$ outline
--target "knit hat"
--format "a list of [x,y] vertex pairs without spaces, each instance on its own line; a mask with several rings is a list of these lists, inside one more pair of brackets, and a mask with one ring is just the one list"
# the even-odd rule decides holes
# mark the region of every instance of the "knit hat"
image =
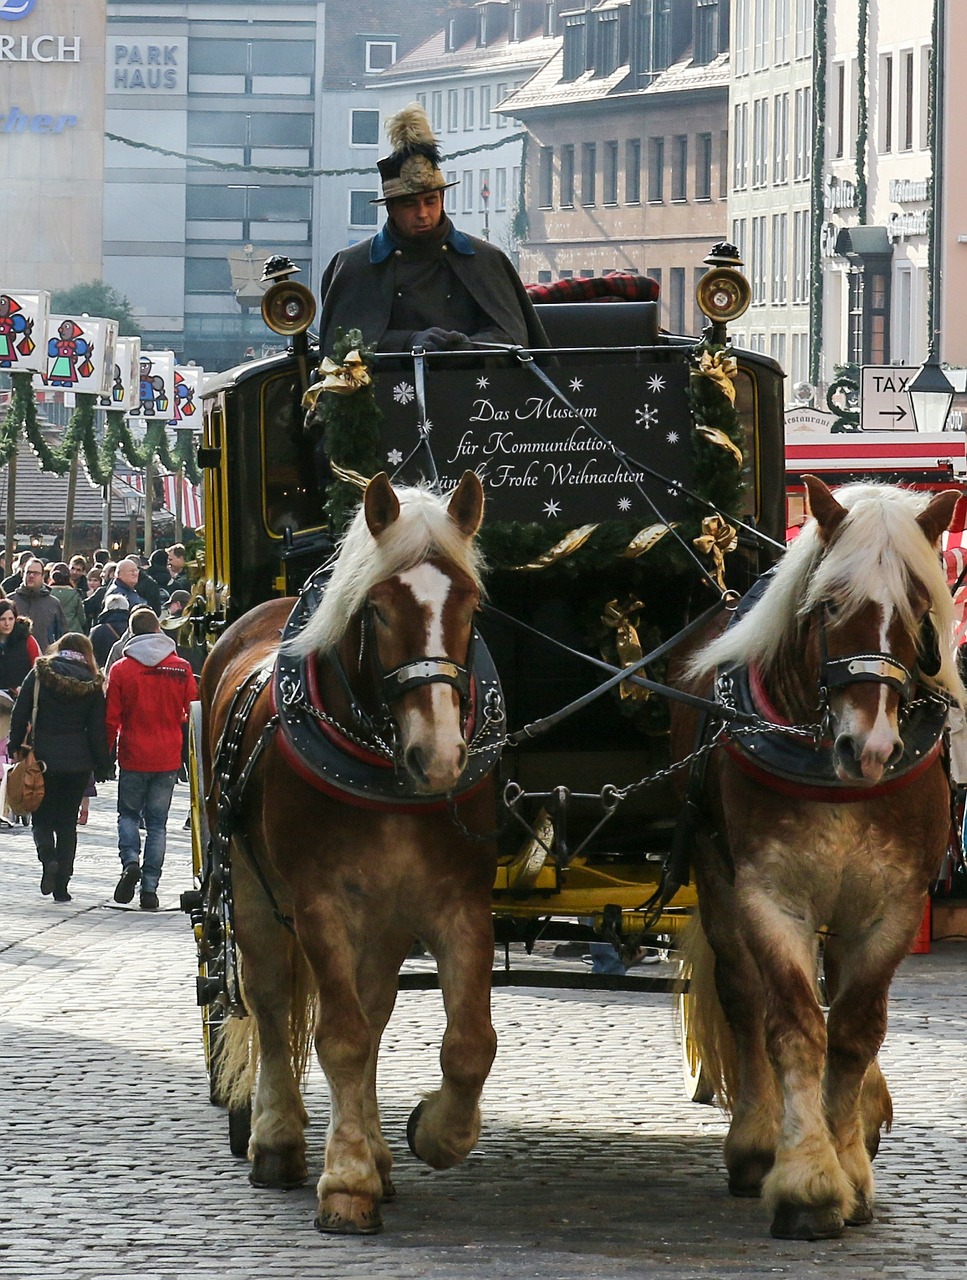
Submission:
[[440,190],[456,185],[456,182],[447,182],[440,168],[441,158],[438,144],[425,111],[418,103],[413,102],[386,121],[385,128],[393,150],[389,156],[379,159],[377,164],[382,184],[382,198],[370,202],[376,204],[383,204],[388,200]]
[[102,607],[104,612],[108,612],[117,610],[127,613],[130,607],[128,599],[120,593],[112,593],[105,596]]
[[49,571],[51,584],[59,586],[64,586],[71,585],[69,569],[67,563],[59,562],[51,565]]

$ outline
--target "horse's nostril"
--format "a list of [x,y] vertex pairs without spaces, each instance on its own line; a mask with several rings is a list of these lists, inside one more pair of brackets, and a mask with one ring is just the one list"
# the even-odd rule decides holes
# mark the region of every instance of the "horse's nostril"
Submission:
[[423,752],[421,746],[415,745],[408,748],[405,754],[405,765],[412,776],[421,782],[427,782],[427,777]]
[[847,760],[855,762],[858,758],[855,740],[852,735],[843,733],[836,737],[835,744],[835,750],[841,760]]
[[468,758],[468,751],[465,743],[461,743],[458,750],[458,758],[457,762],[458,768],[461,772],[465,769]]
[[904,749],[903,745],[901,741],[897,741],[894,746],[893,750],[887,762],[887,767],[893,767],[899,762],[903,755]]

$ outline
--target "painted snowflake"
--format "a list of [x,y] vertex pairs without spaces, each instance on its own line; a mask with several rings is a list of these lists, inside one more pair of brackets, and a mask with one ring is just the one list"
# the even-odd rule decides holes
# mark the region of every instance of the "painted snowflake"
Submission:
[[623,497],[618,500],[617,506],[619,511],[626,513],[630,510],[632,505],[631,500],[627,497]]
[[489,386],[489,380],[486,376],[482,375],[476,380],[476,386],[481,390],[486,390]]
[[402,462],[403,458],[402,452],[396,449],[392,449],[387,455],[387,460],[390,465],[396,467]]
[[669,431],[666,437],[667,443],[674,445],[679,442],[680,436],[678,432],[674,431]]
[[645,405],[643,408],[635,410],[636,418],[636,426],[642,426],[646,430],[657,424],[658,418],[658,412],[652,405]]
[[551,499],[543,505],[543,512],[549,517],[554,517],[560,514],[560,507],[556,500]]
[[434,428],[431,420],[428,419],[421,423],[418,429],[420,436],[424,438],[430,434]]
[[575,377],[569,381],[569,389],[573,392],[580,392],[583,388],[583,379]]
[[649,390],[656,393],[663,391],[666,384],[665,378],[660,375],[652,375],[648,380],[647,385]]
[[412,385],[406,382],[401,382],[394,387],[393,392],[393,397],[396,402],[402,405],[408,405],[414,398],[414,389]]

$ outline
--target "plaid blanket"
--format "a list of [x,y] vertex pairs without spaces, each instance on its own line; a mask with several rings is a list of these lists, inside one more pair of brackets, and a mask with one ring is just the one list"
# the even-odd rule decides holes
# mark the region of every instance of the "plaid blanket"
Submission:
[[650,277],[621,272],[599,277],[583,277],[563,279],[549,284],[529,284],[524,287],[533,304],[577,302],[582,301],[657,301],[660,293],[658,282]]

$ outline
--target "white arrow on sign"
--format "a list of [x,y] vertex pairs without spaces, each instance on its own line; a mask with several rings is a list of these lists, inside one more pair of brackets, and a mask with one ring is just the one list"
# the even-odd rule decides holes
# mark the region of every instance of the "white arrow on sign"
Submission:
[[866,365],[862,367],[860,403],[861,429],[869,431],[915,431],[909,385],[917,370],[907,366]]

